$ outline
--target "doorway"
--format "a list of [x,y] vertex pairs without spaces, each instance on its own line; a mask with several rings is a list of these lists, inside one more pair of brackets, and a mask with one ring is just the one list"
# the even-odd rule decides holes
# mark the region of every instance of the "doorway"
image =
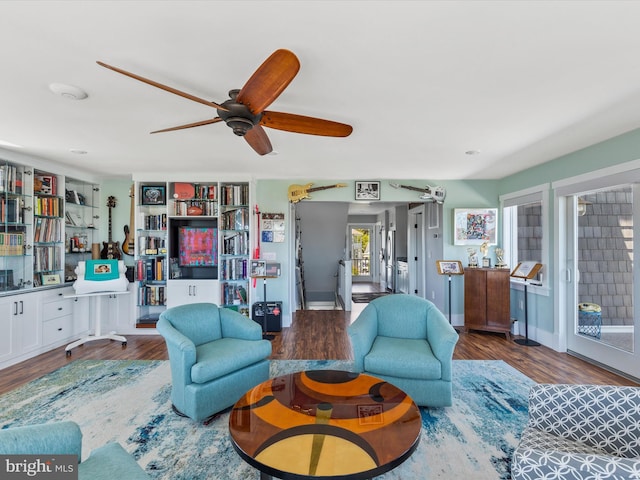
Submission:
[[376,244],[375,226],[364,224],[348,224],[349,236],[348,234],[350,256],[352,263],[352,282],[365,282],[370,283],[374,281],[374,271],[376,267],[375,262],[372,262],[372,252],[377,251]]

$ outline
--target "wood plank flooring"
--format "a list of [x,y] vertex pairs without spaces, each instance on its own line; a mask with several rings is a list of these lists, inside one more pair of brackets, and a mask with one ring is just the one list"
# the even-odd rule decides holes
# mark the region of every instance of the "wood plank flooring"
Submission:
[[[638,385],[633,382],[570,355],[556,352],[546,347],[525,347],[505,339],[505,335],[479,332],[461,333],[454,352],[454,359],[476,360],[483,359],[504,361],[539,383],[582,383],[624,385]],[[352,353],[346,329],[366,304],[354,304],[353,312],[334,310],[309,310],[296,312],[291,326],[276,333],[272,342],[273,348],[272,359],[352,359]],[[168,359],[167,351],[162,337],[155,335],[127,335],[127,347],[122,347],[119,342],[100,340],[74,349],[71,357],[66,357],[64,346],[0,371],[0,394],[4,393],[78,359]]]

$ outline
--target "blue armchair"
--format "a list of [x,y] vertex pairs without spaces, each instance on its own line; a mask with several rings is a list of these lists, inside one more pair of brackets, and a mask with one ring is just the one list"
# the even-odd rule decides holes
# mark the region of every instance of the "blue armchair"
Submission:
[[417,405],[437,407],[452,405],[452,361],[453,351],[459,336],[443,315],[432,302],[422,298],[405,294],[395,294],[377,298],[368,304],[348,330],[353,349],[355,371],[372,375],[393,384],[409,394]]
[[233,405],[246,391],[269,378],[271,343],[262,339],[262,328],[254,321],[237,312],[209,303],[196,303],[169,308],[162,313],[157,324],[157,330],[165,339],[168,350],[172,377],[172,400],[175,411],[196,421],[202,421]]
[[[0,430],[0,455],[41,455],[45,456],[64,455],[75,455],[80,463],[82,446],[82,434],[80,428],[75,422],[69,421],[33,425],[9,428]],[[111,480],[115,479],[138,480],[149,480],[150,478],[131,455],[125,451],[119,443],[111,442],[92,451],[88,459],[78,465],[78,479],[83,480]]]

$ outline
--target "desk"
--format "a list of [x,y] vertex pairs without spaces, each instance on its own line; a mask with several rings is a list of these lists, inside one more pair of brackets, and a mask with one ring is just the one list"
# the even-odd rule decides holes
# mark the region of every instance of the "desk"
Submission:
[[129,291],[122,291],[120,292],[97,292],[82,294],[65,295],[64,298],[75,298],[73,299],[88,297],[94,298],[93,306],[95,323],[95,333],[84,337],[68,345],[65,350],[67,356],[71,356],[71,350],[76,347],[84,344],[88,342],[97,340],[108,339],[122,342],[122,346],[126,346],[127,341],[125,337],[115,334],[115,332],[111,332],[107,334],[102,334],[101,329],[102,297],[112,295],[118,295],[129,294]]
[[274,477],[290,480],[338,478],[344,480],[370,479],[393,469],[406,460],[415,450],[419,442],[422,422],[418,407],[408,395],[393,385],[370,375],[330,370],[318,370],[290,374],[268,380],[250,390],[234,406],[230,414],[229,429],[233,447],[245,461],[260,471],[262,480],[268,480]]

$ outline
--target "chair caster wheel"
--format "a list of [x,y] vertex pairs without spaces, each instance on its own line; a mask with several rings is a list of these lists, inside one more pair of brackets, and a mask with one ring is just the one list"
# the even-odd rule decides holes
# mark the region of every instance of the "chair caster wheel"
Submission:
[[127,342],[125,341],[126,342],[122,342],[122,347],[126,347],[127,346]]
[[72,352],[70,351],[72,350],[67,350],[66,353],[66,357],[71,357]]

